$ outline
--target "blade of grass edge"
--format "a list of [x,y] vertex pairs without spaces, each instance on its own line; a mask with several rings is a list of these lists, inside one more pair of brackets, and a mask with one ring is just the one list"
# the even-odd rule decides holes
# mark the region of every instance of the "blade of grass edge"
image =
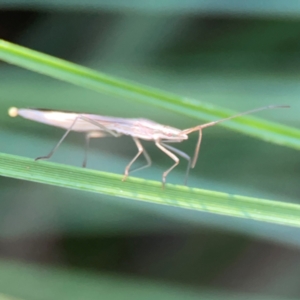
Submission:
[[[203,102],[169,93],[156,89],[131,82],[115,78],[79,65],[32,50],[0,39],[0,59],[9,63],[80,86],[115,96],[124,97],[144,102],[194,118],[209,121],[224,118],[236,113],[204,102]],[[246,116],[222,123],[220,125],[236,131],[256,137],[266,141],[298,149],[300,149],[300,130],[272,122],[265,121],[251,116]]]
[[161,182],[152,181],[131,177],[125,182],[121,181],[122,176],[114,174],[48,162],[40,161],[36,162],[31,159],[2,153],[0,153],[0,175],[8,177],[41,183],[97,193],[101,194],[171,206],[230,216],[286,225],[300,227],[300,205],[249,197],[187,187],[183,186],[167,184],[166,188],[162,191]]

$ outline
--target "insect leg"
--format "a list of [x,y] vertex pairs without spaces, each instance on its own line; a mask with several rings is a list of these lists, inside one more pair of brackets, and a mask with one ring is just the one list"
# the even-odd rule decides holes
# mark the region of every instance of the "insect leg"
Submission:
[[48,155],[40,157],[37,157],[35,160],[49,159],[54,153],[58,148],[73,128],[76,123],[79,119],[81,119],[94,125],[98,127],[104,131],[108,133],[109,133],[115,137],[119,137],[121,134],[117,132],[107,129],[106,127],[91,119],[81,115],[79,115],[79,116],[75,118],[73,122],[56,145],[50,152]]
[[111,130],[106,127],[98,122],[97,122],[94,120],[83,115],[80,115],[79,118],[87,122],[92,124],[101,129],[101,130],[106,132],[110,134],[115,137],[120,137],[122,134],[118,132],[114,131],[116,130]]
[[58,148],[63,141],[67,136],[72,129],[76,123],[80,118],[80,116],[79,116],[77,117],[76,117],[71,125],[56,145],[50,152],[48,155],[35,158],[35,161],[44,159],[48,159],[51,158],[51,157]]
[[147,164],[143,166],[138,168],[131,171],[131,173],[148,167],[150,166],[152,162],[150,157],[147,152],[142,145],[138,139],[134,137],[132,137],[138,149],[138,152],[128,165],[126,166],[123,179],[121,180],[124,181],[125,181],[129,174],[130,170],[130,168],[132,165],[143,152],[143,154],[147,162]]
[[164,188],[166,180],[167,175],[179,164],[179,158],[165,147],[165,145],[162,145],[160,141],[156,141],[155,144],[158,148],[166,154],[172,159],[176,162],[168,169],[163,173],[162,180],[162,188]]
[[200,149],[202,138],[202,130],[203,129],[199,128],[199,133],[198,140],[196,145],[193,159],[191,167],[194,168],[198,159],[198,157]]
[[188,161],[188,163],[185,178],[184,184],[187,185],[187,182],[189,173],[191,166],[191,157],[184,152],[178,149],[166,144],[169,141],[165,141],[160,143],[166,148],[170,150],[180,156]]
[[89,148],[90,140],[92,138],[99,138],[107,136],[108,135],[104,132],[98,131],[94,131],[96,132],[88,132],[85,136],[85,150],[84,159],[82,165],[83,168],[85,168],[87,163],[87,156]]
[[86,134],[85,139],[86,140],[85,145],[85,153],[84,160],[82,166],[82,167],[86,167],[87,161],[87,155],[89,147],[90,139],[93,138],[99,138],[107,136],[109,134],[110,134],[115,137],[120,137],[118,136],[122,135],[116,132],[108,129],[106,127],[90,118],[84,116],[80,116],[81,119],[86,121],[100,128],[104,132],[96,131],[90,132]]

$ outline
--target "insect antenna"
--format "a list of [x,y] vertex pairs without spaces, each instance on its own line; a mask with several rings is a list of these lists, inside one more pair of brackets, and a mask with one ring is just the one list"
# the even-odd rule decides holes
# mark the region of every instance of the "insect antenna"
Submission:
[[267,106],[251,110],[244,112],[228,117],[215,121],[189,128],[182,131],[183,134],[189,134],[195,131],[199,131],[199,135],[194,154],[191,166],[191,168],[194,168],[196,164],[198,157],[201,143],[202,139],[202,129],[213,126],[219,123],[239,117],[245,115],[254,113],[260,111],[270,109],[284,108],[288,108],[291,106],[285,105],[270,105],[268,106]]

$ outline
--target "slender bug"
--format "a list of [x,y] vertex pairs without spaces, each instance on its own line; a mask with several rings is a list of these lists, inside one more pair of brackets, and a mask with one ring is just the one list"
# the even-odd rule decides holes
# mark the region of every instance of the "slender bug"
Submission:
[[[35,160],[48,159],[53,155],[70,131],[85,132],[85,153],[82,167],[86,167],[89,144],[91,138],[100,138],[108,136],[119,137],[123,135],[130,135],[137,146],[138,152],[125,169],[123,180],[124,181],[130,173],[150,166],[152,162],[150,157],[142,145],[139,139],[154,141],[156,146],[173,160],[174,164],[163,173],[162,180],[163,188],[165,184],[167,175],[179,164],[179,159],[177,155],[187,160],[188,164],[185,179],[186,184],[190,169],[195,167],[198,157],[202,136],[202,129],[210,127],[222,122],[248,114],[264,110],[278,108],[287,108],[290,106],[281,105],[279,106],[271,105],[239,113],[229,117],[197,126],[183,130],[164,125],[142,118],[136,119],[109,117],[92,114],[69,112],[71,111],[56,111],[45,109],[19,109],[14,107],[10,108],[8,113],[12,117],[21,116],[27,119],[66,129],[65,133],[48,155],[36,158]],[[179,143],[188,139],[188,134],[197,131],[199,132],[198,140],[195,149],[193,158],[181,151],[169,145],[169,143]],[[142,153],[145,157],[147,164],[134,170],[130,170],[131,166]]]

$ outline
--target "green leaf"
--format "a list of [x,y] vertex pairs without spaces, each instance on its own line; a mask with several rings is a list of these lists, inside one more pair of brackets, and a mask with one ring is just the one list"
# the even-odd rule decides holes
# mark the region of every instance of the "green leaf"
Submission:
[[47,162],[40,161],[36,162],[31,159],[0,153],[0,175],[47,184],[103,194],[136,200],[143,201],[201,211],[273,223],[288,225],[298,227],[300,226],[300,205],[240,196],[217,192],[167,184],[163,191],[161,182],[148,181],[139,178],[129,177],[126,182],[121,182],[122,176],[114,174]]
[[[227,117],[234,114],[234,112],[203,102],[183,97],[156,89],[131,82],[115,78],[93,70],[44,54],[1,40],[0,41],[0,59],[10,63],[65,81],[87,88],[112,95],[137,100],[179,113],[195,118],[210,121]],[[251,116],[239,118],[219,124],[225,127],[259,138],[263,140],[298,149],[300,149],[300,130],[286,126],[258,119]]]

